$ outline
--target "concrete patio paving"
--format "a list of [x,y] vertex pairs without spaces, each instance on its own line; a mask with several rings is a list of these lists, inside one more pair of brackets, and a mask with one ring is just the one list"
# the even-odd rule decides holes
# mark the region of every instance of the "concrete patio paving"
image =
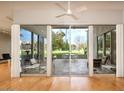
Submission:
[[66,75],[68,76],[69,74],[72,75],[77,75],[75,76],[80,75],[88,75],[88,72],[87,59],[71,59],[71,63],[69,63],[69,59],[57,59],[53,60],[53,66],[52,64],[53,68],[52,72],[54,72],[52,74],[57,76]]

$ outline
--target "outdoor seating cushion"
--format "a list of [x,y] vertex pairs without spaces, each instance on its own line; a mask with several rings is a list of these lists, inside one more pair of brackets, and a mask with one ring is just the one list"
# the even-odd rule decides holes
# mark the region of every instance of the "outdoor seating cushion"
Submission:
[[34,58],[33,58],[30,60],[32,65],[37,63],[37,60]]
[[33,64],[35,65],[26,66],[22,67],[26,69],[36,68],[40,66],[40,64]]

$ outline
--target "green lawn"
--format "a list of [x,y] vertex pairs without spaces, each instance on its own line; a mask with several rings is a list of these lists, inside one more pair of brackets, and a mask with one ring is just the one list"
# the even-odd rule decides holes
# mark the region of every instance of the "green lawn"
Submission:
[[84,54],[84,50],[72,50],[70,53],[68,49],[68,51],[58,50],[54,50],[56,51],[52,51],[52,54],[70,54],[68,53],[77,54]]
[[69,53],[73,54],[80,55],[84,58],[86,58],[86,53],[85,55],[84,50],[72,50],[71,52],[67,51],[59,50],[56,50],[52,51],[52,56],[56,58],[63,58],[61,57],[65,54],[71,54]]

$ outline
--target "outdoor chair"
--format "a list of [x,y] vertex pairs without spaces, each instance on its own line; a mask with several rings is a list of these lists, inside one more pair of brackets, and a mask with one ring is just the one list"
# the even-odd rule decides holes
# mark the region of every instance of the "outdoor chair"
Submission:
[[33,69],[39,67],[40,65],[41,64],[37,63],[37,60],[33,58],[31,60],[30,58],[31,65],[25,65],[22,67],[24,70],[29,69]]

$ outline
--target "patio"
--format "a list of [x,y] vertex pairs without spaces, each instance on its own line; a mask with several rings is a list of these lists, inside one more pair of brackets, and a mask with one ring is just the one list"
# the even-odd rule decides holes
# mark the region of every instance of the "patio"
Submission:
[[77,76],[84,75],[88,75],[88,72],[87,59],[71,59],[71,63],[70,64],[69,59],[56,59],[54,60],[53,61],[53,66],[52,64],[53,67],[52,72],[53,70],[53,75],[57,76],[66,75],[64,76],[68,75],[67,76],[70,74],[71,75],[77,75],[75,76],[79,75]]

